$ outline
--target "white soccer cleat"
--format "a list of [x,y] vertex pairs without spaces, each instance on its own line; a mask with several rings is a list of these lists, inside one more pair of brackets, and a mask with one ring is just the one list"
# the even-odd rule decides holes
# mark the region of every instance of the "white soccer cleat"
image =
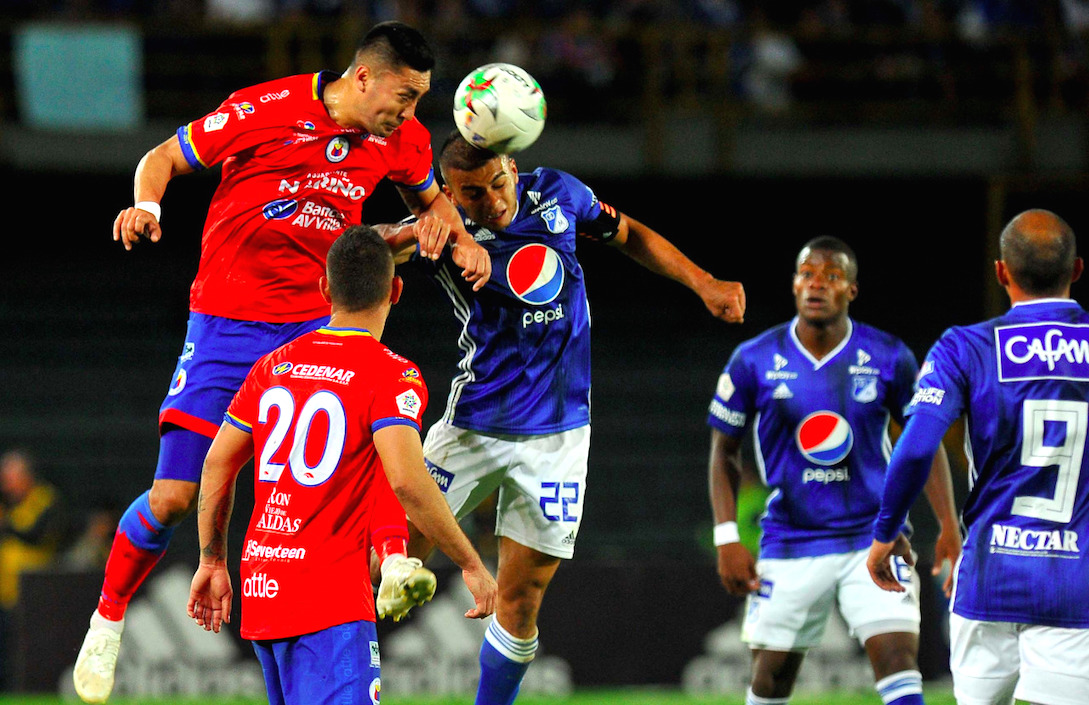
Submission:
[[436,577],[432,571],[424,567],[420,559],[400,556],[391,556],[382,567],[382,577],[376,600],[377,615],[380,620],[391,616],[396,623],[405,617],[412,608],[431,600],[436,590],[437,582]]
[[77,695],[86,703],[105,703],[113,688],[117,661],[121,640],[121,632],[109,628],[95,625],[92,621],[77,658],[73,673],[73,680]]

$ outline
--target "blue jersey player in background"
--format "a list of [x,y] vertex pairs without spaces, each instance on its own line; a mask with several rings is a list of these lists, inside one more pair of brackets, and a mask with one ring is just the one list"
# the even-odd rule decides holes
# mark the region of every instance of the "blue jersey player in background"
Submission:
[[[446,256],[435,262],[416,256],[416,260],[444,289],[463,328],[457,341],[462,353],[443,419],[429,430],[423,447],[427,464],[459,520],[498,489],[496,535],[500,537],[497,610],[480,651],[481,676],[476,702],[481,705],[511,704],[538,645],[537,617],[545,591],[561,560],[572,557],[584,506],[590,426],[590,318],[582,270],[576,257],[577,239],[609,243],[652,271],[682,283],[698,295],[713,315],[727,322],[741,322],[746,304],[741,284],[718,280],[698,267],[655,231],[598,200],[593,191],[570,174],[544,168],[519,175],[513,158],[473,147],[455,132],[445,142],[438,157],[446,192],[464,215],[467,231],[490,253],[494,276],[479,292],[461,284],[459,270]],[[430,549],[411,527],[410,555],[423,556]]]
[[[902,560],[897,577],[908,585],[907,598],[877,590],[867,575],[865,559],[881,497],[890,444],[890,420],[902,425],[918,366],[912,353],[898,338],[849,318],[848,307],[858,294],[856,257],[851,248],[835,237],[819,237],[806,244],[797,256],[793,287],[797,317],[737,347],[719,379],[707,419],[712,428],[709,483],[720,578],[729,593],[748,597],[741,638],[753,649],[752,679],[745,699],[748,705],[787,704],[807,649],[818,646],[834,603],[871,660],[877,689],[886,705],[922,704],[922,678],[917,665],[919,621],[918,579]],[[759,563],[738,540],[736,499],[741,471],[741,445],[747,429],[752,429],[758,467],[770,491],[763,519]],[[924,465],[931,467],[928,495],[942,529],[935,548],[935,569],[960,555],[960,543],[947,458],[936,443]]]
[[1089,535],[1089,497],[1086,444],[1089,421],[1089,316],[1070,296],[1070,287],[1084,269],[1070,227],[1052,212],[1031,209],[1015,217],[1002,232],[996,274],[1013,306],[1005,315],[976,325],[951,328],[937,341],[926,358],[908,414],[910,419],[893,453],[868,564],[875,583],[887,590],[900,591],[889,566],[890,556],[910,549],[897,530],[921,485],[927,458],[955,419],[966,416],[970,487],[961,515],[967,530],[962,559],[957,567],[950,620],[951,666],[957,703],[1008,704],[1015,698],[1050,705],[1089,704],[1089,564],[1083,554]]

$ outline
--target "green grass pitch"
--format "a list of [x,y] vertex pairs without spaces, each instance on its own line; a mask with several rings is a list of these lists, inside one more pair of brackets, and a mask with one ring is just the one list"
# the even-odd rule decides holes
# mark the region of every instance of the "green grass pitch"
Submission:
[[[743,693],[732,697],[714,696],[688,696],[676,690],[638,689],[618,689],[614,690],[583,690],[566,697],[519,697],[516,705],[744,705]],[[791,705],[881,705],[881,701],[875,692],[864,693],[829,693],[809,695],[799,694],[791,699]],[[218,699],[180,700],[176,699],[146,700],[111,699],[110,705],[168,705],[262,705],[263,700],[223,698]],[[390,693],[381,699],[385,705],[472,705],[472,697],[446,698],[427,698],[400,696]],[[53,696],[0,696],[0,705],[71,705],[72,701]],[[926,688],[925,697],[927,705],[955,705],[951,690],[944,688]]]

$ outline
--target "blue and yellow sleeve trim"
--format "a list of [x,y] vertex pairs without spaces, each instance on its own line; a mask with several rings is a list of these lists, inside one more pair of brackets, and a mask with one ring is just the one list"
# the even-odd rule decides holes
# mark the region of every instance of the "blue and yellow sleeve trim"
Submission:
[[397,185],[412,191],[423,191],[429,188],[435,181],[434,172],[434,168],[429,168],[427,176],[419,182],[414,184],[404,184],[398,183]]
[[192,140],[191,131],[192,122],[183,126],[178,128],[177,135],[182,152],[189,165],[196,170],[203,170],[209,167],[200,156]]
[[234,416],[229,413],[224,413],[224,421],[244,432],[252,434],[252,426],[239,418]]

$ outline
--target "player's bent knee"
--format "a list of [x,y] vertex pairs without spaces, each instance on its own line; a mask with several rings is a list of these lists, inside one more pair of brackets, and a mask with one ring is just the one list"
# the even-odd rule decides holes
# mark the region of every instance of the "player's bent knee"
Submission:
[[166,526],[173,526],[181,522],[195,507],[199,491],[199,483],[176,480],[156,480],[152,486],[149,497],[150,508],[157,519]]

